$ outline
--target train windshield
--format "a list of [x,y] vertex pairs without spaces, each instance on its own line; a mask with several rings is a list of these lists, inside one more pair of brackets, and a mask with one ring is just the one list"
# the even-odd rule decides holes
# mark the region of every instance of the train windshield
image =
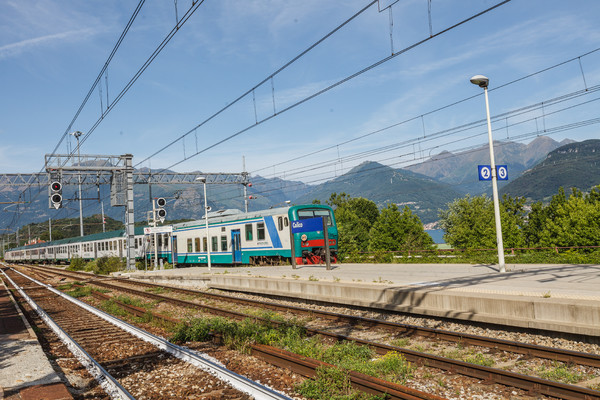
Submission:
[[299,220],[307,219],[319,217],[327,217],[328,226],[332,226],[332,219],[330,210],[318,208],[319,209],[301,209],[297,211]]

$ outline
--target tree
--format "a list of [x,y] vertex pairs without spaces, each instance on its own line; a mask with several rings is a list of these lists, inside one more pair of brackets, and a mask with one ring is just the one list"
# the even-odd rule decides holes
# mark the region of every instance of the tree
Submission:
[[[468,195],[448,204],[448,209],[440,212],[440,227],[445,230],[444,240],[455,248],[496,248],[496,233],[493,200],[484,195],[472,197]],[[505,195],[500,203],[500,214],[504,247],[522,247],[525,243],[523,232],[523,227],[525,223],[524,198],[515,198]]]
[[376,204],[368,199],[360,198],[352,198],[345,193],[333,193],[327,203],[334,207],[335,217],[338,229],[338,244],[341,257],[354,253],[367,250],[370,230],[379,215],[379,211]]
[[600,201],[598,201],[598,193],[594,189],[588,194],[584,196],[581,191],[574,189],[571,195],[568,199],[562,198],[558,201],[549,205],[545,211],[546,217],[543,227],[538,236],[540,246],[596,246],[600,245]]
[[388,204],[388,206],[382,210],[369,233],[369,249],[379,251],[394,251],[432,248],[433,241],[429,235],[424,231],[423,226],[418,216],[412,213],[409,207],[406,205],[401,213],[396,204]]

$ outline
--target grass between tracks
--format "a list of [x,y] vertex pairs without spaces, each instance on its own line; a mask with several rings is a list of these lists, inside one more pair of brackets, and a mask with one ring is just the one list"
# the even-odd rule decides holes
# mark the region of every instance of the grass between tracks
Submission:
[[319,336],[307,337],[305,328],[294,323],[290,323],[276,327],[269,324],[260,323],[247,319],[240,322],[232,321],[222,317],[193,319],[178,326],[171,340],[176,342],[197,341],[209,341],[215,334],[221,336],[228,347],[248,352],[252,343],[269,345],[287,350],[300,355],[312,358],[337,366],[339,368],[319,368],[317,377],[313,380],[307,380],[295,389],[306,398],[317,399],[353,400],[372,399],[384,399],[385,397],[369,395],[352,389],[347,372],[352,370],[400,384],[405,383],[412,375],[414,368],[402,355],[396,352],[390,352],[379,358],[372,349],[352,342],[325,343]]

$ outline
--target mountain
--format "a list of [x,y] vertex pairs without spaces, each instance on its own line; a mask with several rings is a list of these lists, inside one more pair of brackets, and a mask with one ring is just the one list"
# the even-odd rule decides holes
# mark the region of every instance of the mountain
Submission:
[[[489,147],[488,145],[455,154],[447,151],[431,157],[429,161],[405,168],[411,171],[422,174],[451,185],[457,190],[475,195],[491,191],[490,184],[478,181],[477,165],[490,164]],[[563,145],[574,142],[567,138],[560,143],[548,137],[540,136],[528,144],[494,141],[495,164],[507,164],[510,178],[517,177],[543,159],[551,151]],[[499,182],[499,187],[503,187],[507,183]]]
[[508,194],[512,196],[524,196],[535,201],[544,200],[558,192],[558,188],[562,186],[568,195],[570,188],[574,187],[586,192],[592,187],[600,184],[600,140],[593,139],[587,141],[572,143],[562,146],[550,152],[545,159],[529,170],[525,171],[521,176],[511,182],[500,190],[500,194]]
[[309,203],[316,199],[323,203],[330,198],[330,194],[344,192],[353,197],[363,197],[373,201],[380,207],[384,207],[388,203],[395,203],[402,207],[407,204],[421,219],[424,224],[438,220],[439,209],[445,208],[447,203],[462,195],[446,184],[438,182],[426,176],[402,169],[396,169],[374,162],[364,162],[343,175],[315,187],[305,195],[295,199],[294,204]]

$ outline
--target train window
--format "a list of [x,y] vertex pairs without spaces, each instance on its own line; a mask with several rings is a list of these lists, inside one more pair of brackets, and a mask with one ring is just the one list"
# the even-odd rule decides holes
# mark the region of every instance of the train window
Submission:
[[192,240],[193,239],[189,238],[187,240],[187,252],[190,253],[192,252]]
[[253,239],[253,225],[251,224],[246,224],[245,227],[245,233],[246,241],[252,241]]
[[284,226],[287,227],[289,226],[289,221],[287,217],[284,217]]
[[265,227],[264,223],[257,223],[257,240],[264,240],[265,238]]
[[200,238],[198,237],[196,238],[195,239],[195,247],[194,251],[196,252],[200,252],[201,251],[200,244]]
[[331,215],[329,210],[325,209],[301,209],[303,210],[298,210],[298,219],[302,220],[303,219],[307,219],[319,217],[327,217],[328,221],[328,223],[327,221],[328,226],[332,226],[332,220]]
[[[162,247],[163,237],[162,235],[157,235],[158,243],[157,245],[159,248]],[[191,252],[191,249],[189,245],[188,244],[188,248],[190,248],[189,252]],[[190,243],[191,245],[191,239],[188,239],[188,240]]]
[[281,231],[283,230],[283,219],[282,217],[278,217],[278,230]]
[[221,251],[227,251],[227,236],[223,235],[222,237],[221,235]]
[[139,247],[138,239],[134,239],[135,250],[136,249]]
[[202,251],[205,252],[207,252],[207,237],[203,237],[203,247]]
[[221,227],[221,232],[225,232],[226,230],[226,228],[225,227]]
[[211,239],[211,251],[215,252],[218,251],[218,240],[217,236],[212,236]]

